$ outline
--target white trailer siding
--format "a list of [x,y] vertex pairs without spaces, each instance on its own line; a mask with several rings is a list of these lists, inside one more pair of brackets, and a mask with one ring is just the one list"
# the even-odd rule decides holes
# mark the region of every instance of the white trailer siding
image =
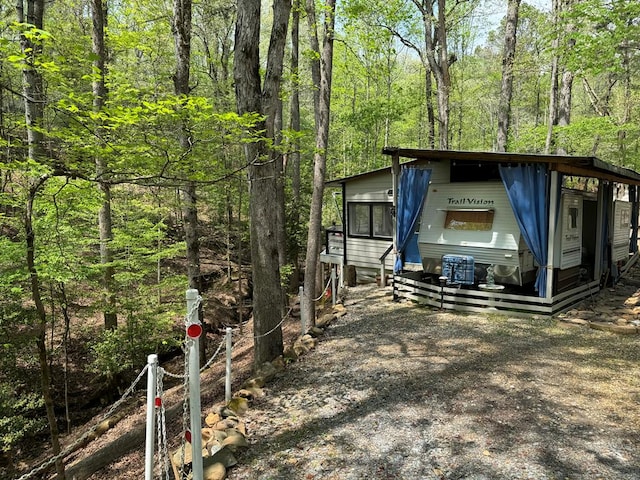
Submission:
[[[379,259],[385,252],[392,243],[392,240],[383,240],[360,238],[353,237],[348,239],[348,252],[347,261],[348,265],[352,265],[368,269],[379,270],[381,266]],[[394,256],[390,253],[385,260],[385,267],[388,271],[393,269]]]
[[[438,265],[442,256],[448,254],[473,256],[475,263],[500,266],[499,270],[514,272],[517,276],[534,268],[532,257],[521,237],[520,231],[502,182],[473,182],[438,184],[431,185],[424,208],[419,237],[419,246],[425,271],[436,273],[433,266]],[[447,214],[452,211],[483,211],[492,212],[492,224],[485,230],[461,230],[446,228]]]
[[629,257],[630,228],[631,212],[632,203],[624,201],[618,200],[614,202],[613,236],[612,260],[615,262],[622,261],[626,261]]
[[[345,184],[345,201],[346,205],[345,214],[348,218],[349,212],[349,203],[393,203],[393,179],[390,169],[361,178],[355,178]],[[379,259],[393,242],[393,238],[364,238],[350,235],[348,230],[349,218],[345,219],[347,239],[346,255],[347,265],[351,265],[365,269],[379,270],[381,265]],[[449,182],[449,162],[429,162],[429,165],[421,165],[420,168],[431,169],[431,182]],[[388,254],[385,260],[385,268],[392,271],[395,258],[393,254]]]
[[362,202],[392,202],[392,189],[393,187],[391,175],[387,172],[382,172],[378,175],[364,178],[352,181],[346,184],[346,191],[345,193],[347,202],[359,201]]
[[[366,269],[379,270],[381,265],[379,259],[393,242],[392,238],[384,239],[364,238],[350,235],[348,230],[349,220],[349,203],[393,203],[393,185],[391,173],[387,170],[379,174],[352,181],[345,185],[345,199],[347,207],[345,211],[346,217],[345,221],[347,238],[346,255],[347,264]],[[385,268],[392,270],[394,259],[390,253],[385,260]]]
[[556,242],[554,260],[554,265],[558,267],[562,270],[578,266],[582,263],[582,247],[583,199],[582,195],[573,193],[563,193],[561,199],[559,226],[556,236]]
[[431,162],[423,168],[428,168],[432,170],[431,174],[430,183],[435,184],[450,183],[450,164],[447,160],[442,162]]

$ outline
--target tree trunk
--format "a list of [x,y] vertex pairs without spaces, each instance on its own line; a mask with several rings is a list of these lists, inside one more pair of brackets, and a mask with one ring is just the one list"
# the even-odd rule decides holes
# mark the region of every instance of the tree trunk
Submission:
[[439,70],[437,70],[438,89],[439,125],[439,145],[441,149],[445,150],[449,148],[449,125],[450,107],[449,100],[451,88],[451,80],[449,70],[449,64],[450,60],[447,45],[446,5],[446,0],[438,0],[438,17],[437,36],[439,44],[438,52],[439,54]]
[[[250,231],[253,285],[254,347],[254,369],[259,368],[263,363],[283,354],[282,330],[280,326],[281,308],[283,304],[278,253],[278,215],[273,203],[277,196],[277,183],[275,162],[264,141],[259,141],[244,146],[248,165],[250,204]],[[253,127],[255,131],[265,130],[267,138],[273,139],[282,72],[290,5],[288,0],[274,0],[274,18],[267,62],[264,93],[261,88],[259,52],[260,34],[260,0],[239,0],[237,6],[234,73],[237,105],[239,114],[254,113],[264,114],[266,120]]]
[[632,48],[628,39],[624,39],[621,46],[622,54],[623,82],[624,93],[623,96],[624,100],[623,113],[621,120],[622,125],[625,127],[619,130],[618,137],[619,148],[621,155],[621,165],[625,166],[627,159],[627,150],[626,146],[627,130],[627,124],[631,121],[632,101],[632,85],[631,58],[630,50]]
[[[573,72],[566,70],[562,76],[562,82],[559,94],[558,111],[558,127],[567,127],[570,123],[571,110],[572,90],[574,76]],[[559,142],[557,150],[558,155],[559,154],[567,155],[567,151],[566,146],[563,142]]]
[[422,61],[425,71],[425,101],[428,123],[427,148],[435,149],[435,128],[436,120],[433,102],[433,86],[432,73],[428,61],[426,58]]
[[[35,66],[43,47],[38,43],[33,43],[26,35],[21,35],[20,40],[22,52],[25,56],[25,65],[22,71],[23,88],[28,149],[28,158],[36,160],[41,149],[43,136],[39,127],[43,117],[45,100],[42,75]],[[25,19],[23,0],[18,0],[16,5],[18,22],[30,24],[39,29],[43,29],[44,7],[44,0],[27,0],[27,14]]]
[[[103,156],[97,154],[95,161],[97,182],[102,196],[102,203],[98,215],[100,246],[100,262],[103,267],[103,310],[104,325],[106,329],[117,329],[116,297],[114,289],[114,279],[113,254],[111,248],[111,243],[113,239],[111,207],[111,186],[109,182],[109,173],[107,161]],[[94,112],[99,112],[103,109],[106,102],[108,93],[105,80],[107,60],[107,53],[105,41],[105,28],[107,24],[107,7],[102,0],[91,0],[93,30],[92,28],[92,46],[95,59],[93,63],[94,68],[98,75],[94,78],[92,86],[93,90],[93,104]],[[101,140],[105,132],[99,125],[96,129],[96,137]]]
[[[571,21],[567,22],[562,30],[559,27],[561,16],[564,11],[569,9],[575,0],[553,0],[553,19],[556,35],[553,41],[554,56],[552,65],[549,107],[549,121],[545,146],[545,153],[553,153],[554,148],[559,154],[566,154],[566,147],[558,140],[554,130],[554,126],[567,126],[570,121],[571,102],[574,73],[564,68],[560,51],[560,44],[565,43],[564,48],[569,50],[575,47],[575,39],[571,37],[576,27]],[[559,80],[562,71],[562,81]]]
[[[45,339],[47,318],[40,292],[40,282],[35,262],[35,232],[33,228],[33,208],[35,199],[39,190],[47,179],[47,175],[29,181],[29,189],[24,220],[26,248],[26,264],[29,274],[32,300],[35,307],[39,324],[36,342],[41,370],[41,384],[52,444],[52,452],[54,456],[60,453],[59,433],[51,388],[51,375]],[[42,50],[42,46],[31,41],[27,35],[20,35],[21,49],[26,58],[22,73],[25,114],[29,160],[40,161],[43,138],[41,127],[44,114],[45,99],[42,75],[35,67]],[[44,22],[44,0],[28,0],[26,19],[24,13],[24,6],[22,0],[18,0],[16,7],[18,22],[31,24],[42,31]],[[65,480],[65,469],[62,459],[55,462],[58,480]]]
[[[192,23],[192,0],[174,0],[174,7],[172,23],[172,31],[174,39],[175,49],[176,69],[173,77],[174,93],[185,98],[189,96]],[[196,182],[190,179],[195,169],[190,163],[186,170],[187,178],[181,190],[181,195],[183,211],[183,227],[185,236],[188,284],[190,289],[203,290],[200,280],[200,257],[198,227],[197,194]],[[188,159],[192,143],[192,139],[188,127],[188,119],[182,118],[178,137],[183,159]],[[206,337],[202,334],[199,338],[200,364],[204,365],[206,361]],[[201,305],[199,318],[203,318]]]
[[[291,7],[291,0],[276,0],[273,4],[273,20],[267,58],[267,67],[265,73],[261,102],[262,110],[265,115],[265,131],[267,137],[275,148],[269,149],[268,153],[270,161],[273,165],[275,196],[263,197],[262,203],[268,203],[267,198],[276,200],[270,205],[271,211],[269,217],[274,229],[278,266],[277,270],[278,282],[274,287],[280,290],[276,298],[280,299],[281,304],[280,313],[283,318],[285,314],[285,298],[280,268],[287,264],[285,222],[283,157],[278,148],[281,141],[282,119],[282,104],[280,92],[284,67],[284,58]],[[279,334],[273,333],[277,338],[276,344],[264,349],[265,354],[263,359],[257,365],[270,360],[281,354],[283,348],[282,331],[278,328]],[[274,355],[272,350],[276,350],[278,354]]]
[[[26,263],[29,274],[32,300],[35,307],[38,323],[38,335],[36,339],[41,376],[41,383],[44,403],[48,421],[52,447],[53,456],[59,454],[61,450],[59,439],[59,432],[51,386],[51,373],[48,352],[46,345],[46,331],[47,317],[45,307],[40,292],[40,282],[35,263],[35,233],[33,227],[33,210],[34,202],[38,192],[48,178],[44,175],[32,183],[27,200],[24,223],[26,244]],[[65,468],[62,460],[55,461],[57,480],[65,480]]]
[[[334,33],[336,0],[326,0],[324,11],[325,18],[324,23],[323,46],[322,52],[316,52],[320,61],[320,82],[316,87],[319,93],[318,98],[318,107],[315,114],[316,122],[316,141],[314,159],[314,166],[313,189],[310,212],[305,269],[304,294],[304,310],[307,318],[311,324],[315,326],[315,304],[314,299],[316,288],[316,279],[317,265],[320,248],[320,241],[326,162],[328,143],[330,110]],[[317,37],[316,31],[312,29],[312,47],[314,43],[313,36]]]
[[290,129],[295,133],[291,153],[288,157],[292,188],[292,199],[291,216],[288,222],[292,239],[290,244],[291,260],[293,267],[292,277],[290,283],[290,291],[298,292],[300,275],[299,268],[299,259],[300,247],[298,243],[300,224],[301,185],[300,162],[300,143],[296,135],[301,131],[300,112],[299,52],[299,36],[301,0],[294,0],[292,8],[291,51],[291,61],[292,87],[290,107]]
[[[573,72],[565,68],[562,75],[562,80],[559,92],[558,103],[558,127],[565,127],[570,124],[572,93],[573,81],[575,76]],[[566,50],[569,51],[575,48],[575,39],[573,35],[575,28],[573,21],[569,20],[565,25],[563,33],[566,39]],[[565,142],[558,142],[557,149],[557,154],[567,154],[567,151]],[[562,4],[562,9],[569,10],[574,2],[574,0],[565,0]]]
[[511,103],[513,88],[513,67],[515,58],[517,29],[520,0],[509,0],[506,20],[503,59],[502,80],[500,101],[498,109],[498,129],[496,147],[496,152],[506,152],[507,148],[510,122],[511,108]]
[[[173,77],[174,91],[176,95],[185,97],[189,95],[192,20],[192,0],[174,0],[174,7],[172,23],[172,31],[174,39],[175,49],[176,68]],[[199,284],[200,268],[198,226],[197,201],[196,183],[187,178],[181,189],[181,196],[183,208],[183,225],[185,236],[187,263],[187,273],[189,288],[201,290],[201,285]],[[184,158],[188,157],[192,140],[188,131],[187,120],[183,118],[178,136],[180,145]],[[194,169],[190,165],[187,169],[188,178]]]
[[436,80],[438,115],[437,121],[438,127],[438,148],[445,150],[449,148],[449,99],[451,87],[451,80],[449,72],[449,65],[452,60],[449,56],[447,45],[446,0],[437,0],[437,12],[434,11],[434,3],[430,0],[412,0],[421,13],[423,24],[423,32],[425,47],[425,53],[431,72]]
[[[276,190],[275,203],[272,207],[275,214],[276,242],[279,266],[283,267],[287,264],[284,193],[284,179],[283,156],[279,149],[281,142],[282,120],[282,104],[280,92],[284,63],[284,58],[291,7],[291,0],[281,0],[274,2],[273,8],[274,14],[267,60],[268,67],[265,74],[261,104],[265,116],[266,134],[267,138],[272,139],[273,148],[269,151],[270,158],[274,165],[275,173],[275,186]],[[282,295],[283,303],[281,314],[285,313],[284,304],[285,296]]]
[[315,7],[315,0],[306,0],[306,4],[305,8],[307,17],[307,22],[310,34],[310,46],[311,50],[316,56],[310,61],[312,82],[313,86],[314,112],[314,117],[316,129],[319,122],[319,113],[320,93],[321,75],[320,52],[320,47],[317,32],[317,23]]
[[[559,60],[557,49],[559,44],[559,40],[556,33],[556,36],[553,41],[553,46],[552,50],[554,51],[552,62],[550,83],[549,100],[549,110],[547,130],[547,134],[545,144],[545,153],[550,154],[555,144],[554,137],[554,128],[557,124],[558,108],[558,96],[559,82],[558,78]],[[558,0],[553,0],[554,6],[554,23],[557,23],[557,4]]]

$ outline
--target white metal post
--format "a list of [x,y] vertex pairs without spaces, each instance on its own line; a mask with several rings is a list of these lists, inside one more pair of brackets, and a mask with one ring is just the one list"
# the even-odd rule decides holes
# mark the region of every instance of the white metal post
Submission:
[[[199,342],[197,338],[187,338],[189,361],[188,372],[189,402],[191,433],[192,461],[192,466],[193,480],[203,480],[203,458],[202,454],[201,417],[200,386],[200,376],[199,365],[200,361],[199,348]],[[198,310],[198,302],[199,294],[197,289],[190,289],[186,291],[187,309],[187,325],[200,325]]]
[[145,480],[153,480],[154,455],[156,414],[155,407],[155,401],[158,394],[157,389],[157,379],[158,357],[155,353],[148,356],[147,363],[147,406],[146,429],[145,454]]
[[232,353],[232,328],[227,326],[226,331],[226,365],[225,388],[225,402],[231,402],[231,395],[232,373],[231,369]]
[[336,305],[337,294],[336,275],[336,268],[335,264],[332,264],[331,274],[331,278],[332,300],[332,306]]
[[306,311],[304,307],[304,289],[301,285],[299,288],[300,317],[301,323],[301,330],[302,330],[301,334],[305,336],[307,328],[306,315]]

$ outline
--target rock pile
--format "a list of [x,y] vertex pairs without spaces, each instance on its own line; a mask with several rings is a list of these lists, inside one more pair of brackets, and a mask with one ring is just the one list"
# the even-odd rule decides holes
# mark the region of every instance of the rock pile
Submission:
[[[252,401],[264,395],[262,388],[278,374],[286,368],[286,364],[293,362],[317,346],[318,339],[333,321],[347,313],[342,304],[337,304],[332,311],[321,316],[317,321],[315,326],[310,328],[307,333],[299,337],[290,345],[285,348],[283,356],[262,365],[255,375],[246,381],[230,402],[216,407],[205,418],[206,427],[202,429],[202,442],[203,470],[204,480],[222,480],[226,477],[228,469],[237,464],[236,452],[249,447],[245,423],[241,418],[248,410]],[[181,478],[181,471],[187,473],[187,478],[192,478],[191,472],[193,455],[190,442],[185,442],[184,450],[181,446],[171,454],[171,461],[175,478]]]

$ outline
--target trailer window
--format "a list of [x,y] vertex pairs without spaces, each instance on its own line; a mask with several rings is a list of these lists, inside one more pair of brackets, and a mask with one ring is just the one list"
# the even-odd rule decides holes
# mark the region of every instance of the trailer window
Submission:
[[393,219],[391,213],[391,205],[387,204],[380,204],[376,205],[372,205],[373,233],[373,237],[392,237],[393,233]]
[[493,225],[494,211],[492,210],[446,210],[445,229],[456,230],[479,231],[484,231],[491,230]]
[[569,207],[568,212],[568,229],[570,230],[574,230],[578,228],[578,219],[579,211],[577,207]]
[[392,215],[392,203],[368,203],[361,202],[357,203],[349,203],[348,208],[348,216],[349,235],[353,236],[373,238],[392,238],[393,232],[393,225],[394,219]]
[[630,225],[630,210],[625,208],[626,209],[622,209],[621,214],[621,227],[629,227]]
[[349,205],[349,233],[352,235],[357,235],[370,236],[370,208],[368,204],[355,204],[353,203]]

